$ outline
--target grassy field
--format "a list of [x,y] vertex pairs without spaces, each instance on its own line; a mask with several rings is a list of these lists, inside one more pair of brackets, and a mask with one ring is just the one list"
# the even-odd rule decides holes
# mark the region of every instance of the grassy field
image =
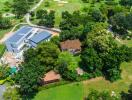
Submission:
[[81,100],[82,97],[83,99],[83,91],[82,93],[83,89],[83,85],[81,83],[79,84],[70,84],[57,87],[46,90],[44,90],[38,93],[36,97],[35,96],[34,100]]
[[[79,10],[85,7],[86,5],[88,7],[92,4],[88,3],[83,3],[82,0],[64,0],[69,2],[65,4],[61,4],[53,0],[44,0],[46,1],[42,3],[42,5],[36,10],[41,9],[45,9],[49,11],[51,10],[55,10],[56,13],[55,26],[58,27],[61,20],[61,13],[64,11],[68,11],[72,13],[74,11]],[[45,7],[45,2],[49,1],[47,2],[49,2],[49,7]],[[97,7],[101,4],[97,3],[96,2],[95,7]]]

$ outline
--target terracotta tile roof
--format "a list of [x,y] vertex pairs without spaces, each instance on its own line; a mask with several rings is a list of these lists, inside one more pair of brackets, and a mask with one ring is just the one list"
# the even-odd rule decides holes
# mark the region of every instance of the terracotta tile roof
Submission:
[[68,40],[60,43],[61,49],[81,49],[81,41],[80,43],[79,39],[75,39],[77,40]]
[[46,73],[44,78],[42,79],[46,82],[49,81],[60,80],[61,78],[61,76],[52,70],[50,71],[47,73]]

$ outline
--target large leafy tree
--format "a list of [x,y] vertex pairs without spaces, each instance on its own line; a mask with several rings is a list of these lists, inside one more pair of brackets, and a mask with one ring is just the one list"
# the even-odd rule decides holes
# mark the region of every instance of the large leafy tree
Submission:
[[43,64],[43,66],[39,63],[38,63],[37,59],[36,59],[32,60],[32,61],[21,65],[21,68],[15,76],[15,80],[16,84],[20,85],[20,93],[23,95],[29,95],[34,94],[37,90],[41,79],[45,73],[45,68]]
[[57,66],[56,65],[56,64],[60,50],[59,50],[58,46],[51,42],[43,42],[43,43],[39,45],[36,49],[36,54],[37,52],[36,58],[39,59],[40,63],[45,65],[47,68],[48,69],[52,69]]
[[24,95],[30,95],[36,92],[38,88],[41,79],[44,75],[44,74],[50,70],[54,69],[56,67],[57,63],[56,64],[59,53],[59,50],[57,46],[58,45],[56,45],[51,42],[44,42],[40,44],[36,48],[27,50],[24,54],[24,60],[25,62],[20,66],[20,70],[19,71],[15,76],[15,80],[16,84],[20,85],[20,92]]
[[64,79],[71,80],[72,81],[77,80],[77,74],[76,69],[78,66],[78,64],[75,58],[76,57],[72,57],[74,56],[68,52],[63,52],[61,53],[60,54],[58,60],[58,67],[59,65],[58,69],[60,74],[61,74]]
[[98,9],[93,9],[92,13],[91,11],[92,18],[93,16],[94,21],[99,22],[100,22],[104,21],[104,17],[100,10]]
[[111,81],[114,81],[120,78],[121,74],[120,64],[125,61],[131,61],[132,59],[132,53],[131,55],[132,49],[125,46],[118,47],[116,43],[115,43],[113,38],[112,37],[111,33],[110,33],[106,30],[106,26],[104,24],[98,23],[100,24],[96,24],[93,28],[92,31],[87,34],[87,38],[84,43],[83,48],[82,54],[81,57],[82,60],[81,65],[87,72],[92,74],[93,75],[97,75],[102,74],[108,79]]
[[124,6],[132,6],[132,0],[120,0],[120,4]]
[[40,17],[39,25],[41,25],[51,28],[53,28],[55,23],[55,11],[51,10],[48,14],[46,11],[40,10],[42,11],[39,11],[37,15],[38,17],[39,19]]
[[83,52],[82,50],[81,57],[82,62],[81,65],[83,69],[90,73],[95,73],[93,72],[97,73],[101,73],[102,68],[103,66],[102,59],[100,59],[96,51],[92,48],[87,48],[89,49],[85,49]]
[[0,66],[0,79],[4,79],[8,77],[10,74],[10,67],[4,66]]
[[28,4],[27,0],[14,0],[13,5],[13,12],[18,16],[16,17],[20,17],[27,13],[30,7]]
[[11,20],[7,18],[4,18],[0,17],[0,29],[7,29],[11,27],[12,25]]
[[131,26],[132,20],[132,14],[131,13],[127,13],[129,14],[127,15],[123,13],[118,13],[116,14],[112,17],[110,19],[110,23],[112,26],[113,31],[119,34],[124,35],[122,34],[127,34],[128,33],[127,30],[131,30],[132,28],[132,24]]

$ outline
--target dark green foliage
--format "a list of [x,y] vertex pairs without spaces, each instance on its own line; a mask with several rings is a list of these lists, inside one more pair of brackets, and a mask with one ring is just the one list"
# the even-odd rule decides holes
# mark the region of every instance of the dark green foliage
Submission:
[[0,18],[0,29],[7,29],[11,27],[12,25],[11,20],[7,18]]
[[41,79],[44,75],[44,74],[50,70],[54,69],[56,66],[57,59],[58,57],[59,51],[58,47],[54,44],[50,42],[43,42],[45,43],[41,43],[37,48],[33,49],[31,49],[27,50],[24,54],[24,60],[25,62],[20,66],[20,70],[19,71],[15,76],[15,78],[16,84],[20,85],[20,90],[21,94],[26,95],[30,95],[34,94],[37,90],[39,85],[40,85],[40,81]]
[[132,53],[131,55],[132,49],[125,46],[118,47],[114,41],[112,37],[109,32],[106,31],[106,26],[104,24],[98,23],[100,24],[96,24],[92,29],[92,31],[87,34],[87,37],[85,41],[83,46],[83,50],[81,54],[81,61],[80,65],[86,72],[91,73],[92,76],[99,76],[103,74],[107,79],[111,81],[116,81],[114,80],[120,79],[121,75],[121,73],[120,64],[125,61],[131,61],[132,59]]
[[55,11],[51,10],[48,14],[46,11],[42,10],[41,9],[38,13],[38,16],[36,17],[40,18],[39,25],[45,26],[49,28],[53,28],[55,23],[54,19],[55,21]]
[[94,21],[99,22],[103,22],[105,18],[104,17],[100,10],[98,9],[93,9],[92,13],[91,11],[92,14],[91,14],[94,20]]
[[100,59],[96,51],[92,48],[87,48],[89,49],[84,49],[86,50],[82,51],[81,56],[82,64],[81,65],[83,68],[84,69],[88,72],[91,73],[95,72],[95,73],[102,70],[102,65],[103,67],[102,62],[102,60]]
[[20,71],[15,75],[15,78],[16,84],[20,85],[20,93],[23,95],[29,95],[33,94],[37,91],[40,81],[40,80],[43,76],[45,72],[45,67],[41,65],[39,64],[41,63],[38,63],[37,59],[34,59],[34,60],[25,64],[20,65],[22,66],[22,67]]
[[55,36],[53,37],[52,37],[50,41],[59,46],[60,44],[60,37],[59,36]]
[[132,6],[132,0],[120,0],[120,4],[124,6]]
[[121,92],[121,96],[122,100],[131,100],[132,98],[132,84],[131,84],[127,93],[123,91]]
[[10,67],[4,66],[0,66],[0,80],[7,78],[10,74]]
[[36,14],[37,18],[39,19],[46,18],[48,12],[46,11],[48,10],[38,10]]
[[13,1],[13,5],[12,8],[13,6],[13,11],[16,15],[17,17],[21,17],[28,12],[28,11],[30,7],[27,1],[28,0],[15,0]]
[[112,30],[117,33],[121,35],[127,34],[128,33],[127,30],[130,29],[131,30],[132,29],[131,25],[132,19],[132,15],[130,12],[127,16],[123,13],[119,13],[115,14],[112,18],[111,16],[110,22],[112,25]]
[[111,96],[111,93],[107,92],[109,91],[104,91],[100,92],[96,90],[91,90],[89,94],[88,95],[85,100],[119,100],[121,99],[116,96]]

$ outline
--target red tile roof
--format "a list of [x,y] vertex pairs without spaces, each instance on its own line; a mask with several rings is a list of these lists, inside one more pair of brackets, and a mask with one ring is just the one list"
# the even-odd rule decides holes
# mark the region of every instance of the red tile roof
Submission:
[[61,41],[60,47],[61,45],[61,49],[79,49],[80,51],[81,47],[81,41],[80,43],[79,39],[75,39],[77,40],[69,40],[62,42]]
[[52,81],[56,80],[60,80],[61,78],[61,76],[52,70],[50,71],[47,73],[46,72],[44,79],[43,77],[44,82]]

